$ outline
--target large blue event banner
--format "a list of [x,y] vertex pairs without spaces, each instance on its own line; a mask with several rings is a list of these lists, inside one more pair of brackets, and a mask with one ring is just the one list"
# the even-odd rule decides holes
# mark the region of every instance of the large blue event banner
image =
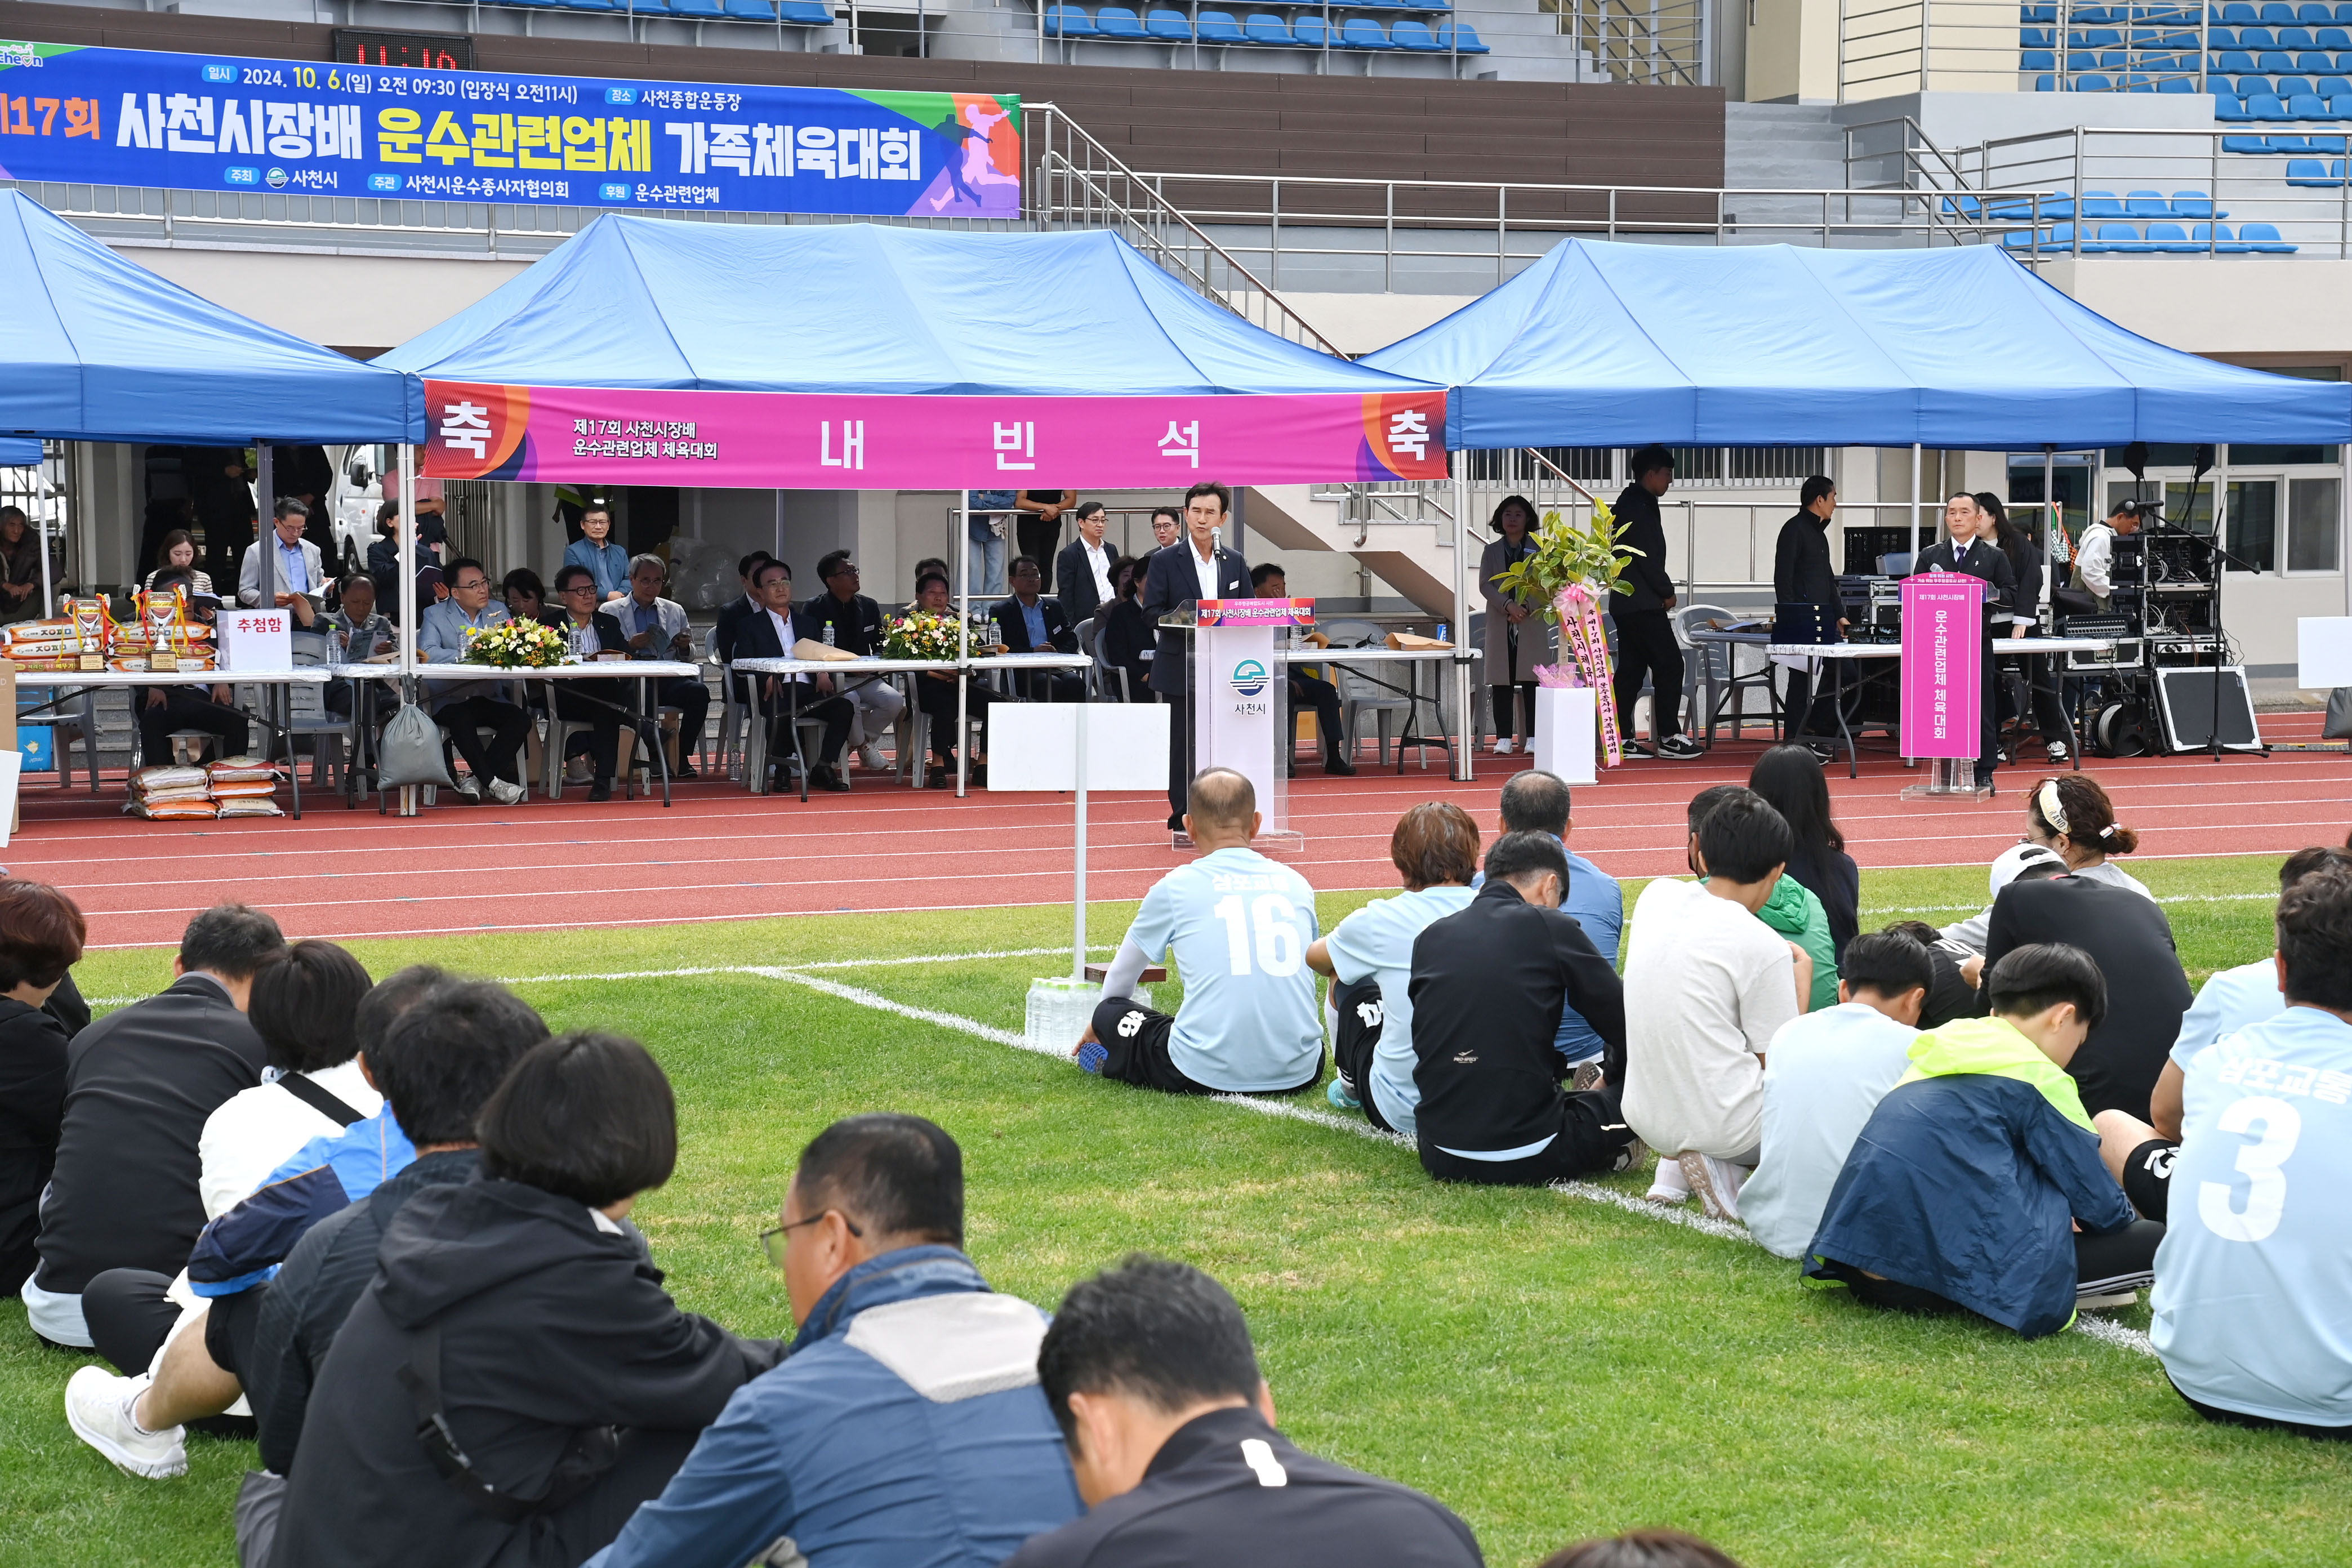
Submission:
[[1020,103],[1018,96],[675,83],[271,60],[0,41],[0,179],[553,205],[891,216],[1017,216],[1020,210]]

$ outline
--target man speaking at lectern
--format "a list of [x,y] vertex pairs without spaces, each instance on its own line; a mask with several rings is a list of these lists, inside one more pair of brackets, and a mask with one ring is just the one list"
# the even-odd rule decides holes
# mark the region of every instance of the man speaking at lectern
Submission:
[[1919,552],[1912,573],[1957,572],[1978,577],[1989,584],[1983,605],[1980,658],[1982,677],[1980,754],[1977,762],[1975,783],[1979,788],[1990,790],[1999,758],[1994,690],[1995,668],[1991,645],[1997,622],[2005,629],[2016,584],[2015,573],[2003,551],[1990,538],[1979,538],[1979,531],[1991,528],[1990,517],[1978,506],[1972,491],[1954,491],[1946,507],[1947,537]]
[[[1250,597],[1250,574],[1242,554],[1215,542],[1231,508],[1231,491],[1220,482],[1200,481],[1190,488],[1184,504],[1185,537],[1176,544],[1152,552],[1140,604],[1145,621],[1154,626],[1187,601]],[[1171,716],[1168,827],[1181,831],[1187,790],[1193,771],[1191,754],[1194,719],[1190,638],[1180,631],[1160,630],[1152,665],[1150,688],[1176,710]]]

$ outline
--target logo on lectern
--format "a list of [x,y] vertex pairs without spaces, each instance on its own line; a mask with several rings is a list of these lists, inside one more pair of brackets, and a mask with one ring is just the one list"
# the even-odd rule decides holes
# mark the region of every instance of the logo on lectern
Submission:
[[1268,677],[1265,666],[1255,658],[1244,658],[1236,664],[1230,678],[1230,683],[1235,694],[1244,698],[1254,698],[1263,694],[1268,684]]

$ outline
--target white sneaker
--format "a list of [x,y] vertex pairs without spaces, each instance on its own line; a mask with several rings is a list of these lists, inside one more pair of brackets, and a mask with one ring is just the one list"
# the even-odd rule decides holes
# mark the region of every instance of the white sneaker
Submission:
[[472,804],[479,804],[482,795],[478,781],[470,773],[458,777],[453,787],[456,793]]
[[875,744],[868,743],[857,749],[856,755],[859,764],[869,772],[888,772],[890,765]]
[[1500,736],[1494,741],[1493,754],[1500,756],[1514,754],[1516,748],[1515,737]]
[[1653,1184],[1644,1195],[1648,1201],[1668,1205],[1679,1205],[1691,1195],[1691,1187],[1676,1158],[1661,1155],[1654,1169]]
[[1700,1197],[1704,1211],[1713,1218],[1738,1221],[1737,1194],[1747,1173],[1739,1166],[1696,1152],[1685,1150],[1676,1157],[1689,1187]]
[[188,1470],[183,1427],[175,1426],[155,1433],[142,1432],[131,1415],[136,1399],[151,1385],[151,1376],[122,1377],[94,1364],[82,1367],[70,1377],[65,1395],[66,1416],[73,1432],[127,1474],[158,1480],[184,1476]]
[[491,795],[499,804],[511,805],[522,800],[526,793],[521,786],[502,779],[493,779],[488,787]]

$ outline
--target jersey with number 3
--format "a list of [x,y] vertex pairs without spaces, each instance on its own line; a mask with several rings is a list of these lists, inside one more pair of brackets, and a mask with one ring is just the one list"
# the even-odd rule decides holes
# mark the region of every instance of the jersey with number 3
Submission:
[[1172,958],[1185,992],[1170,1040],[1170,1059],[1190,1079],[1222,1091],[1248,1092],[1291,1089],[1308,1081],[1319,1069],[1324,1037],[1314,974],[1305,964],[1306,951],[1318,937],[1314,891],[1297,872],[1249,848],[1221,849],[1165,876],[1146,896],[1126,939],[1149,956]]
[[2150,1338],[2175,1385],[2200,1403],[2246,1415],[2317,1426],[2352,1426],[2352,1026],[2311,1006],[2292,1006],[2197,1052],[2185,1067],[2183,1138],[2170,1175],[2169,1222],[2156,1258]]

